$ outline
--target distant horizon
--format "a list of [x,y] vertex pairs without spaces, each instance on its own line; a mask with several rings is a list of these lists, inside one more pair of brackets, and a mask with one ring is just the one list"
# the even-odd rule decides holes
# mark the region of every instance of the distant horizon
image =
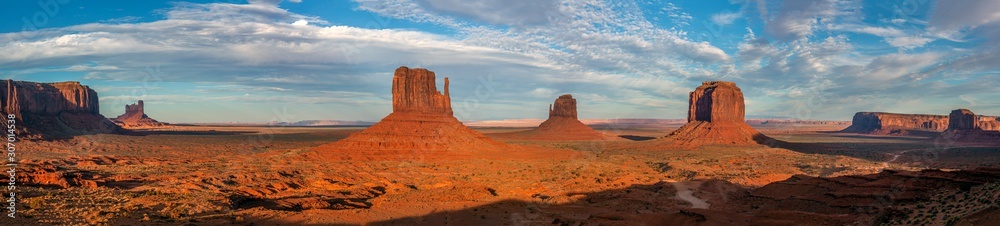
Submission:
[[[355,122],[376,123],[380,120],[350,120],[328,119],[308,119],[304,120],[287,122],[272,121],[268,122],[242,121],[218,122],[169,122],[167,123],[180,124],[257,124],[280,123],[293,123],[315,121],[325,121],[348,122]],[[675,120],[686,120],[686,118],[580,118],[581,121],[604,120],[662,120],[666,121]],[[840,122],[849,122],[852,120],[818,120],[812,119],[808,120],[804,119],[782,118],[763,118],[747,117],[746,120],[780,120],[803,121],[817,121]],[[508,119],[497,119],[475,120],[459,120],[464,123],[475,122],[506,121],[528,120],[537,121],[543,121],[547,118],[510,118]]]
[[[188,122],[172,122],[178,124],[263,124],[276,122],[279,123],[291,123],[307,121],[325,121],[323,120],[335,121],[378,122],[384,115],[376,119],[306,119],[294,121],[210,121]],[[746,115],[746,119],[786,119],[806,121],[852,121],[853,113],[847,119],[802,119],[791,116],[748,115]],[[478,122],[487,121],[510,120],[543,120],[546,118],[486,118],[488,119],[464,120],[459,120],[463,122]],[[644,119],[667,120],[681,120],[687,117],[675,118],[590,118],[580,117],[581,120],[599,120],[622,119]],[[112,109],[114,116],[104,113],[109,109],[101,108],[101,112],[105,117],[112,118],[125,113],[124,107],[129,104],[134,104],[141,100],[136,100],[118,107],[121,108],[120,113]],[[886,113],[911,114],[920,115],[948,115],[955,108],[942,113],[921,113],[901,112],[884,112]],[[77,82],[86,87],[95,88],[78,81],[53,81],[51,82],[41,82],[45,83]],[[970,109],[978,115],[994,116],[990,114],[983,114]],[[860,112],[883,112],[885,111],[857,111]],[[385,113],[387,116],[391,111]],[[27,81],[31,83],[36,81]],[[968,109],[966,108],[958,108],[961,109]],[[98,94],[100,99],[100,92]]]
[[[282,123],[290,123],[308,121],[322,121],[326,120],[333,121],[347,121],[370,122],[377,122],[384,117],[391,113],[389,110],[386,114],[374,119],[347,119],[325,118],[305,119],[293,121],[210,121],[188,122],[176,122],[164,121],[169,123],[184,124],[202,124],[225,123],[233,123],[262,124],[275,122]],[[748,115],[745,115],[746,119],[784,119],[806,121],[851,121],[855,113],[851,113],[847,118],[839,119],[804,119],[787,116]],[[545,117],[537,118],[491,118],[471,120],[459,120],[465,122],[497,121],[500,120],[545,120]],[[686,120],[686,117],[670,118],[631,118],[589,118],[580,116],[579,120],[600,120],[623,119],[644,119],[667,120]],[[923,115],[942,115],[947,116],[951,111],[957,109],[951,109],[940,113],[922,113],[900,112],[868,111],[857,111],[860,112],[878,112],[904,114]],[[112,115],[104,114],[109,109],[101,108],[102,113],[105,117],[112,118],[125,113],[123,104],[120,111],[113,112]],[[978,115],[994,116],[999,114],[985,114],[972,110]],[[151,115],[150,117],[155,119],[150,112],[148,102],[147,103],[147,115]]]

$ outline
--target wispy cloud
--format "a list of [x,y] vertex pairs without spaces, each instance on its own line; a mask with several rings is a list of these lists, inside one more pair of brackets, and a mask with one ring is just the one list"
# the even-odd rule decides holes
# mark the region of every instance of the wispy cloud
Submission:
[[[937,5],[931,18],[881,18],[865,21],[862,1],[847,0],[793,1],[735,1],[746,6],[739,10],[697,10],[683,2],[645,1],[536,1],[532,2],[427,0],[356,1],[356,10],[389,20],[405,20],[407,26],[368,28],[342,25],[333,18],[299,14],[280,7],[281,0],[265,0],[241,4],[215,3],[177,3],[158,12],[165,19],[143,22],[135,18],[21,32],[0,34],[0,77],[29,78],[48,73],[75,73],[81,79],[103,83],[101,99],[115,103],[135,100],[134,90],[152,90],[141,96],[157,102],[185,105],[216,102],[259,104],[293,104],[302,109],[313,109],[317,106],[350,106],[353,119],[374,120],[388,112],[390,71],[399,66],[426,67],[451,80],[453,100],[468,120],[527,117],[550,103],[558,94],[571,93],[597,117],[632,116],[680,119],[686,112],[671,110],[685,107],[688,92],[704,80],[732,80],[739,83],[748,97],[748,115],[790,115],[803,106],[816,113],[808,117],[844,119],[854,111],[870,110],[898,98],[918,98],[923,105],[907,104],[894,107],[926,108],[948,106],[947,100],[960,101],[958,95],[973,95],[979,100],[996,98],[996,63],[1000,61],[1000,27],[994,14],[979,9],[995,6],[988,2]],[[160,87],[137,86],[149,81],[151,67],[156,67]],[[706,29],[700,25],[724,27],[724,31]]]

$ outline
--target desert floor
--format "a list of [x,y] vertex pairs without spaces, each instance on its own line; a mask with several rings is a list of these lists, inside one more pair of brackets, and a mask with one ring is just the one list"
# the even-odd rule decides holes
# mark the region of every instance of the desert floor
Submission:
[[[403,160],[369,161],[310,159],[312,148],[342,139],[363,127],[228,127],[186,126],[144,131],[131,135],[86,135],[66,140],[21,142],[19,170],[32,175],[40,185],[18,187],[19,216],[14,224],[208,225],[225,224],[249,225],[349,224],[572,225],[606,224],[627,225],[634,220],[682,224],[706,222],[734,223],[747,222],[744,217],[772,214],[756,211],[740,198],[748,190],[801,175],[828,177],[879,173],[885,169],[914,170],[933,168],[956,170],[987,166],[1000,167],[1000,148],[970,146],[924,137],[895,137],[834,133],[845,126],[807,125],[754,126],[778,142],[753,147],[707,146],[691,150],[660,150],[637,144],[666,135],[676,126],[619,128],[614,126],[596,127],[599,131],[623,138],[611,141],[544,141],[500,140],[529,148],[513,154],[460,159],[444,158],[415,151]],[[487,135],[529,129],[525,128],[473,128]],[[807,216],[798,223],[815,220]]]

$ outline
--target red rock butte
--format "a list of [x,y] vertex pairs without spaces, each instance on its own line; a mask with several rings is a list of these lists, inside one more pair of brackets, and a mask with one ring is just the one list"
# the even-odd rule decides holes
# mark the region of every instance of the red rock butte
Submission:
[[392,91],[393,97],[393,113],[411,113],[453,115],[450,99],[449,86],[449,81],[447,77],[444,80],[444,93],[442,94],[436,87],[435,73],[426,69],[420,68],[411,69],[404,66],[397,69],[394,74]]
[[984,117],[986,118],[985,121],[997,119],[995,117],[987,116],[979,116],[974,114],[971,110],[965,109],[955,109],[949,115],[948,129],[935,139],[946,144],[955,143],[965,143],[984,144],[992,146],[1000,146],[1000,131],[984,130],[983,126],[992,126],[992,123],[984,123]]
[[527,131],[509,133],[493,134],[493,136],[510,139],[523,140],[609,140],[615,138],[606,136],[583,123],[578,119],[577,102],[570,94],[565,94],[558,97],[549,107],[549,114],[548,119],[540,124],[537,128]]
[[712,144],[733,145],[754,145],[761,144],[770,139],[751,127],[744,121],[745,101],[741,90],[734,82],[716,81],[704,82],[689,95],[688,123],[660,140],[669,142],[673,145],[683,147],[695,147]]
[[144,107],[144,102],[140,99],[136,104],[132,104],[126,105],[126,110],[124,114],[117,117],[113,121],[120,126],[127,128],[152,128],[165,126],[166,124],[151,118],[145,114]]
[[3,96],[1,105],[5,114],[15,114],[21,124],[16,125],[18,133],[23,134],[20,138],[35,139],[41,139],[62,138],[76,135],[102,133],[121,133],[122,129],[100,114],[98,94],[92,89],[77,82],[40,83],[23,81],[3,80],[7,88],[0,91]]
[[998,121],[998,117],[996,116],[985,116],[979,115],[978,117],[979,121],[977,123],[979,127],[983,130],[1000,131],[1000,121]]
[[[949,128],[950,120],[950,115],[905,114],[880,112],[858,112],[853,116],[852,124],[841,132],[883,135],[935,135],[939,132],[942,132]],[[984,130],[1000,130],[1000,122],[998,122],[996,116],[989,116],[975,115],[973,118],[967,118],[964,122],[966,126],[974,124]]]
[[981,130],[977,125],[977,117],[971,110],[965,109],[958,109],[952,111],[949,115],[948,131],[952,131],[959,130],[963,131],[976,130]]
[[396,159],[400,158],[417,160],[433,156],[432,158],[445,158],[449,156],[472,156],[478,151],[498,151],[514,149],[517,147],[493,140],[467,127],[454,117],[450,101],[448,78],[445,78],[444,93],[437,90],[435,82],[435,73],[426,69],[418,68],[411,69],[404,66],[397,69],[394,74],[392,87],[393,101],[393,112],[372,126],[360,132],[355,133],[342,140],[319,147],[316,151],[327,158],[356,159]]
[[940,132],[947,129],[949,118],[945,115],[906,114],[879,112],[858,112],[853,117],[851,126],[841,131],[843,132],[869,134],[888,135],[916,135],[922,132]]

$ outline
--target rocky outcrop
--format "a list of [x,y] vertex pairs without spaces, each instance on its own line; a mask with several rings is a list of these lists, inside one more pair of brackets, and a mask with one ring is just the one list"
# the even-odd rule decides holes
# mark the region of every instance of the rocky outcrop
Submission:
[[122,132],[122,129],[100,114],[98,95],[94,90],[77,82],[39,83],[22,81],[4,80],[5,89],[0,90],[2,108],[5,114],[14,114],[18,119],[17,131],[22,138],[33,139],[39,139],[62,138],[77,135],[99,133],[113,133]]
[[167,125],[152,118],[145,114],[144,107],[144,102],[140,99],[137,104],[132,104],[126,105],[126,110],[124,114],[119,116],[112,120],[117,124],[125,128],[149,128],[162,127]]
[[583,123],[578,119],[577,106],[577,101],[573,98],[571,94],[565,94],[558,97],[549,107],[549,117],[536,128],[531,130],[518,132],[508,133],[491,134],[491,136],[507,139],[520,140],[609,140],[614,138],[606,136]]
[[549,119],[556,118],[567,118],[578,119],[577,114],[577,104],[576,99],[573,98],[571,94],[566,94],[559,96],[549,108]]
[[352,134],[348,138],[316,148],[316,152],[320,158],[353,159],[392,159],[423,160],[429,158],[438,158],[475,155],[479,151],[501,151],[518,148],[491,139],[465,126],[453,116],[450,100],[448,79],[445,78],[444,93],[439,92],[435,85],[435,76],[434,72],[419,68],[411,69],[404,66],[397,69],[394,74],[392,90],[393,96],[393,112],[364,131]]
[[761,144],[771,139],[751,127],[744,121],[745,103],[741,89],[732,82],[716,81],[704,82],[690,94],[688,117],[688,123],[662,139],[677,146],[686,147],[694,147],[711,144],[740,145],[752,145]]
[[971,110],[965,109],[958,109],[952,111],[949,116],[949,126],[947,130],[935,138],[937,143],[951,144],[955,143],[978,144],[996,146],[1000,146],[1000,131],[984,130],[981,126],[985,124],[990,127],[991,125],[980,121],[980,116],[975,115]]
[[[996,181],[1000,180],[1000,168],[977,168],[979,169],[956,171],[927,170],[919,171],[905,171],[885,170],[876,174],[833,177],[816,177],[797,175],[784,181],[772,183],[752,190],[746,198],[740,198],[730,205],[754,206],[751,212],[762,211],[771,211],[789,213],[793,215],[815,214],[833,216],[848,216],[877,218],[883,222],[901,222],[905,225],[909,217],[929,219],[927,225],[942,225],[953,217],[958,218],[990,207],[989,202],[979,202],[985,200],[997,200]],[[939,214],[948,217],[940,218],[932,217]],[[964,209],[957,206],[969,206]]]
[[984,130],[995,131],[1000,131],[1000,121],[997,120],[997,116],[979,116],[979,122],[978,120],[977,125],[980,129]]
[[851,126],[841,131],[843,132],[869,134],[888,135],[920,135],[929,132],[939,132],[947,129],[948,123],[948,116],[940,115],[908,114],[903,114],[879,112],[859,112],[854,115]]
[[[841,131],[844,132],[883,135],[920,135],[935,136],[938,132],[942,132],[949,128],[949,115],[904,114],[880,112],[858,112],[854,116],[851,126]],[[963,123],[967,125],[963,127],[968,127],[973,124],[984,130],[1000,130],[1000,122],[996,121],[996,116],[984,116],[980,115],[970,119],[974,122],[969,122],[967,117]]]
[[444,78],[444,92],[443,94],[437,90],[435,80],[435,73],[426,69],[420,68],[411,69],[404,66],[396,69],[393,79],[392,93],[393,95],[393,112],[406,113],[417,113],[434,114],[453,115],[450,99],[448,78]]
[[744,122],[745,108],[743,95],[740,89],[732,82],[716,81],[705,82],[694,91],[690,93],[689,104],[688,121],[719,122]]
[[948,130],[964,130],[966,131],[971,130],[975,130],[979,129],[977,121],[977,116],[971,111],[967,109],[958,109],[952,111],[949,115],[949,119]]

